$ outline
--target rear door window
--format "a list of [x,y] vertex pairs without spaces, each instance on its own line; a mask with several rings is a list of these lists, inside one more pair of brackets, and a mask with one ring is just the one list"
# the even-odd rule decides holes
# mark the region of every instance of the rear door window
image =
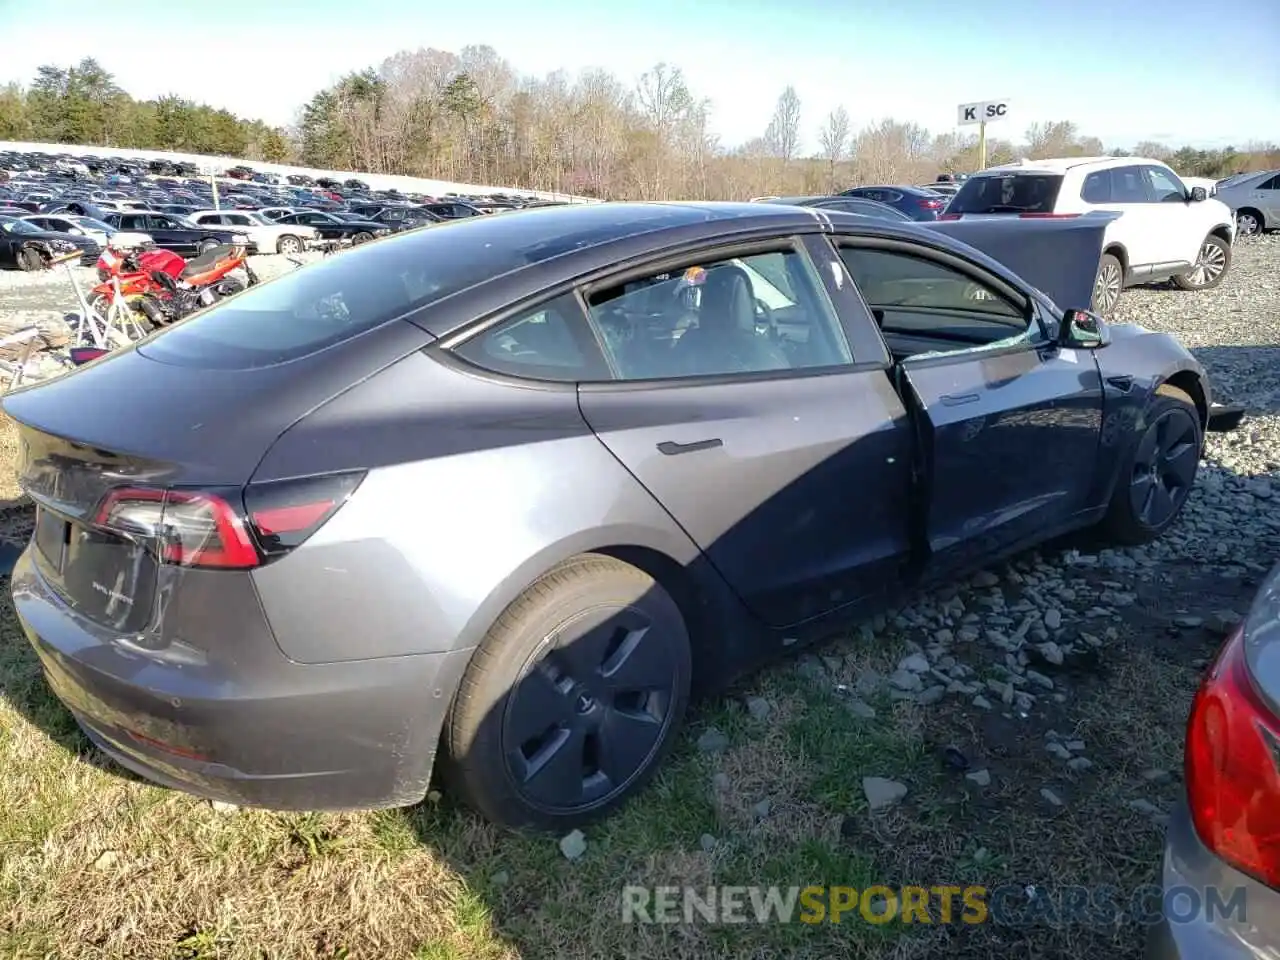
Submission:
[[950,201],[946,212],[954,214],[1031,213],[1053,213],[1063,178],[1060,174],[1011,172],[970,177]]
[[1115,167],[1111,172],[1111,203],[1146,203],[1151,201],[1147,180],[1141,167],[1137,166]]
[[1110,170],[1102,170],[1087,174],[1081,188],[1081,199],[1087,203],[1102,204],[1110,202],[1111,197]]

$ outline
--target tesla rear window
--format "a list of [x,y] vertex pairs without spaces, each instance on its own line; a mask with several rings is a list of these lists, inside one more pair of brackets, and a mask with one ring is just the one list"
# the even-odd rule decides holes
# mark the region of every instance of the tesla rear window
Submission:
[[1052,213],[1063,179],[1060,175],[1033,173],[1009,173],[969,177],[950,201],[947,210],[948,214],[1040,213]]
[[[251,369],[298,359],[347,340],[466,289],[519,268],[619,237],[617,214],[601,206],[569,218],[552,209],[524,211],[502,218],[480,217],[451,222],[350,249],[242,293],[156,336],[138,348],[139,352],[161,362],[212,369]],[[626,234],[660,228],[682,214],[656,206],[649,217],[626,216]]]

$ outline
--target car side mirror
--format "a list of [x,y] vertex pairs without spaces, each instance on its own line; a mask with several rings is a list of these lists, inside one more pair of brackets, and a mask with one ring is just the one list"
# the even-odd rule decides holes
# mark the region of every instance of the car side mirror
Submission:
[[1196,186],[1191,189],[1190,194],[1190,200],[1193,202],[1198,202],[1206,200],[1207,196],[1207,192],[1204,187]]
[[1059,346],[1072,349],[1099,349],[1110,344],[1111,338],[1107,323],[1101,316],[1086,310],[1073,309],[1064,314],[1059,330],[1058,341]]

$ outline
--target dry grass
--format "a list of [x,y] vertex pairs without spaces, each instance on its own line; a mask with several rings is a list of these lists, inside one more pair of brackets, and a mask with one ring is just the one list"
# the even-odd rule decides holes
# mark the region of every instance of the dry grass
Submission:
[[0,508],[10,502],[18,500],[23,496],[18,486],[14,465],[16,461],[18,444],[17,429],[13,421],[0,411]]

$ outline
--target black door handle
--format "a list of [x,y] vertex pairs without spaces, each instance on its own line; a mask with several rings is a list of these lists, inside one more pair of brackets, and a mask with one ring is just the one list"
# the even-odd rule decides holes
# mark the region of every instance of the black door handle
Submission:
[[687,443],[681,443],[670,441],[664,441],[657,444],[657,448],[662,454],[671,456],[711,449],[723,446],[721,438],[711,438]]
[[1134,377],[1131,375],[1116,375],[1107,378],[1107,383],[1126,393],[1133,387]]
[[979,394],[975,393],[968,394],[944,395],[940,398],[942,404],[950,406],[959,405],[979,401]]

